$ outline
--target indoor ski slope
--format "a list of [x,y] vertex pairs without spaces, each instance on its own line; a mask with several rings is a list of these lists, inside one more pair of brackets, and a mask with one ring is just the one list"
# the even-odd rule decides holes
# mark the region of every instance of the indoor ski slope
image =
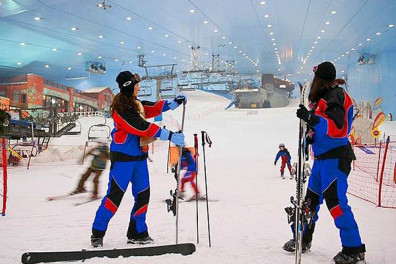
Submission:
[[[294,263],[294,255],[283,251],[281,247],[292,236],[283,207],[289,206],[289,199],[295,192],[295,181],[279,178],[279,162],[277,168],[273,164],[279,143],[283,142],[292,154],[292,163],[296,158],[298,120],[295,116],[296,102],[287,108],[250,110],[223,109],[230,103],[227,99],[203,92],[186,92],[187,98],[185,132],[188,144],[193,145],[193,134],[206,130],[214,143],[211,149],[206,146],[207,172],[209,184],[209,197],[220,201],[210,203],[212,248],[208,247],[205,203],[200,202],[200,243],[192,256],[169,255],[154,257],[138,257],[111,259],[91,259],[84,263],[134,263],[197,264],[208,263],[225,264],[240,263],[281,264]],[[100,201],[78,206],[72,204],[88,198],[88,193],[57,201],[47,202],[45,197],[70,192],[75,186],[80,175],[90,163],[79,165],[89,126],[103,122],[103,118],[82,118],[81,122],[83,127],[83,135],[63,137],[52,142],[54,146],[33,161],[30,169],[18,168],[9,170],[9,195],[7,216],[0,218],[0,263],[12,264],[19,263],[22,253],[28,251],[52,251],[90,249],[91,224]],[[361,235],[367,249],[367,259],[370,264],[395,263],[396,255],[394,248],[396,241],[396,211],[377,207],[349,195],[350,203],[361,231]],[[153,162],[149,163],[151,186],[151,199],[147,217],[150,234],[156,245],[175,243],[175,219],[167,210],[163,200],[169,197],[169,190],[175,188],[175,181],[172,174],[166,174],[167,142],[156,141]],[[319,214],[320,218],[315,233],[311,252],[303,255],[302,264],[330,263],[341,248],[339,234],[327,209],[324,205]],[[126,233],[133,199],[129,187],[117,213],[110,223],[104,242],[104,249],[132,247],[126,244]],[[180,242],[196,242],[195,203],[180,203]],[[174,112],[164,114],[164,125],[175,131],[180,125],[181,107]],[[200,145],[200,162],[199,187],[203,190],[202,146]],[[101,194],[106,193],[108,169],[101,177]]]

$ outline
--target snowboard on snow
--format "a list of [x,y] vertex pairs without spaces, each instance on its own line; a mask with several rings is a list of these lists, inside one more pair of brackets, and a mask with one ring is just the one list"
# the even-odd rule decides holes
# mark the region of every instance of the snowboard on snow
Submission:
[[173,254],[190,255],[196,251],[195,245],[191,243],[187,243],[183,244],[178,244],[159,246],[144,247],[134,248],[116,249],[94,250],[69,251],[49,252],[27,252],[22,255],[21,262],[24,264],[41,263],[45,263],[67,261],[85,261],[83,260],[99,257],[117,258],[121,256],[123,257],[138,256],[155,256],[167,254]]

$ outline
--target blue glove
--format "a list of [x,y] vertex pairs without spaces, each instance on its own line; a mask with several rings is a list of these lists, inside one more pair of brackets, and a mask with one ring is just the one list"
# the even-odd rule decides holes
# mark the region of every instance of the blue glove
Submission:
[[174,100],[180,105],[183,103],[185,105],[187,102],[187,97],[183,95],[178,95]]
[[169,101],[171,100],[167,100],[167,103],[168,105],[171,110],[175,110],[178,106],[179,108],[179,105],[175,97],[175,100]]
[[175,144],[179,146],[185,147],[184,146],[184,139],[185,137],[183,133],[179,132],[175,132],[173,133],[172,133],[170,141]]
[[161,140],[169,140],[173,143],[179,146],[184,146],[184,134],[176,132],[172,132],[164,128],[162,128],[159,136]]

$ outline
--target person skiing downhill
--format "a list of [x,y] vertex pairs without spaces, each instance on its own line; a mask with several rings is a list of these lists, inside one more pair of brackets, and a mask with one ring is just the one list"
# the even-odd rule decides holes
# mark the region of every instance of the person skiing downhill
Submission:
[[289,152],[283,143],[280,143],[279,146],[279,151],[276,156],[274,163],[275,166],[277,162],[280,157],[282,161],[280,170],[281,174],[281,176],[284,180],[284,169],[287,163],[287,166],[290,173],[290,179],[292,179],[293,178],[291,162],[291,157]]
[[[351,162],[356,158],[349,142],[348,137],[353,119],[353,107],[351,99],[345,90],[337,85],[346,83],[341,79],[336,79],[336,70],[333,64],[329,62],[324,62],[313,68],[315,74],[311,86],[311,90],[309,94],[310,110],[301,104],[297,112],[297,117],[303,120],[307,123],[313,153],[315,158],[305,198],[313,221],[303,229],[302,247],[303,253],[310,248],[313,234],[318,217],[319,206],[325,201],[336,226],[340,231],[342,250],[333,259],[336,264],[348,264],[365,263],[365,246],[361,241],[358,226],[355,220],[346,196],[348,186],[347,179],[351,169]],[[283,246],[284,250],[291,252],[295,251],[295,241],[292,239]]]
[[189,182],[190,182],[192,187],[194,191],[194,196],[190,199],[195,199],[195,195],[199,197],[199,191],[197,186],[194,181],[195,181],[196,175],[196,163],[189,149],[185,148],[182,149],[181,162],[181,169],[185,169],[186,171],[182,179],[181,180],[181,192],[178,196],[182,198],[184,197],[185,188],[185,184]]
[[146,223],[146,215],[148,207],[150,192],[149,175],[147,165],[148,147],[146,146],[156,138],[163,140],[169,140],[175,144],[180,146],[184,146],[184,134],[170,131],[166,129],[158,127],[156,124],[147,122],[146,119],[157,116],[165,111],[176,109],[181,103],[185,104],[187,101],[186,97],[182,95],[177,96],[174,100],[164,100],[156,102],[140,101],[136,98],[140,89],[139,83],[141,79],[137,73],[133,74],[129,71],[123,71],[118,74],[116,81],[121,91],[116,95],[111,105],[110,109],[114,124],[114,128],[111,133],[112,137],[110,148],[111,165],[110,169],[108,189],[97,211],[92,227],[91,246],[96,247],[103,246],[103,240],[110,220],[116,212],[120,204],[124,194],[130,181],[132,184],[132,194],[134,197],[134,204],[131,212],[129,226],[127,232],[127,243],[138,244],[145,244],[153,241],[149,235]]
[[93,155],[93,159],[90,166],[86,171],[81,177],[77,187],[71,194],[76,194],[86,192],[85,185],[84,187],[86,181],[90,176],[93,172],[95,175],[93,181],[94,185],[94,189],[91,198],[96,200],[98,197],[99,179],[103,171],[106,167],[107,161],[110,157],[109,148],[108,148],[106,140],[102,139],[104,140],[99,141],[97,146],[91,150],[87,154],[86,152],[85,156]]

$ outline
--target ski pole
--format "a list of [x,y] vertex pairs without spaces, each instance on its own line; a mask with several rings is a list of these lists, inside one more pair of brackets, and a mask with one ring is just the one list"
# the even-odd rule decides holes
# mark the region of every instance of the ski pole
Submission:
[[[196,183],[196,187],[198,191],[198,139],[197,134],[194,134],[194,142],[195,154],[196,172],[196,177],[195,179]],[[196,193],[196,226],[197,240],[197,244],[199,244],[199,218],[198,201],[198,193]]]
[[[179,154],[178,165],[176,170],[177,176],[177,181],[176,200],[176,244],[178,244],[178,231],[179,207],[179,201],[180,183],[181,179],[180,178],[181,157],[182,151],[182,146],[179,146]],[[183,104],[182,123],[181,129],[181,133],[183,133],[185,116],[185,104]]]
[[204,172],[205,182],[206,200],[207,215],[208,231],[209,247],[211,247],[211,243],[210,226],[209,207],[208,201],[209,199],[208,195],[207,178],[206,164],[205,145],[206,140],[210,148],[212,142],[210,140],[206,132],[205,131],[201,131],[202,137],[203,154],[204,162]]

